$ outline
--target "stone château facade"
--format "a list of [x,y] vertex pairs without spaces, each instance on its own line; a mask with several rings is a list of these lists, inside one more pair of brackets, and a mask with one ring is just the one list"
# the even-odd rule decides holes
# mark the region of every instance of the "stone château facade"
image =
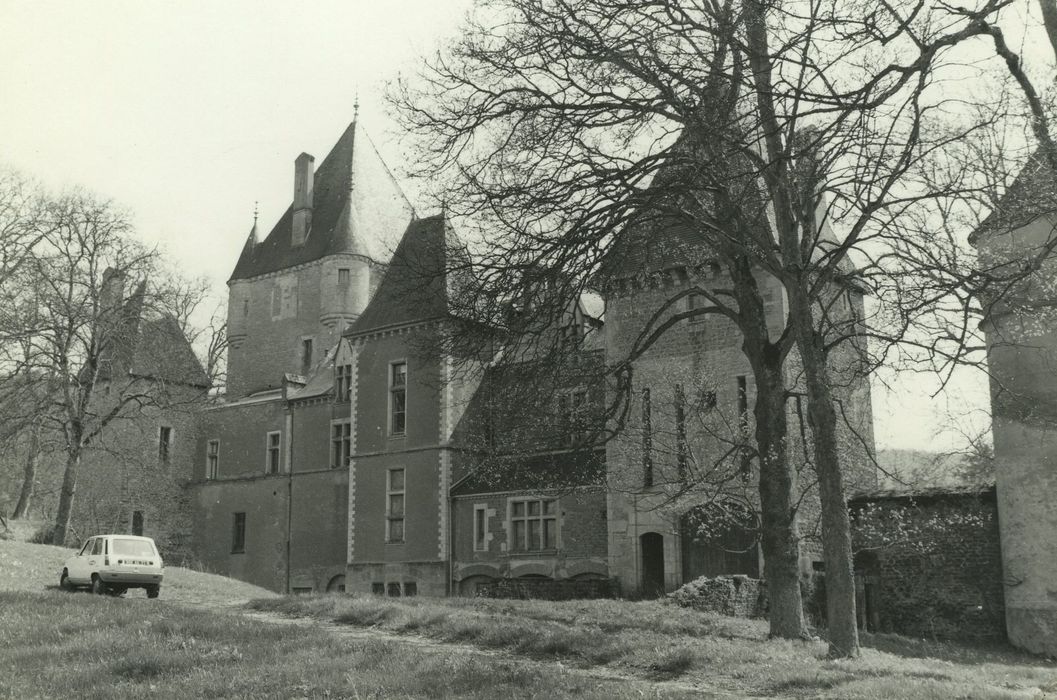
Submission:
[[[602,292],[571,298],[563,321],[544,331],[562,340],[560,359],[530,350],[510,354],[499,339],[488,352],[459,343],[452,256],[467,254],[444,214],[419,218],[355,120],[316,170],[309,154],[296,158],[293,204],[262,240],[255,223],[229,282],[229,379],[226,400],[199,413],[190,486],[194,554],[208,569],[285,592],[342,590],[400,595],[470,594],[481,584],[509,578],[614,579],[624,594],[667,592],[699,574],[762,574],[765,568],[754,539],[754,469],[750,456],[726,455],[721,428],[749,429],[753,386],[737,333],[727,321],[685,322],[635,361],[629,413],[614,440],[593,441],[616,390],[603,369],[624,354],[656,302],[687,284],[720,284],[718,267],[700,252],[691,258],[644,256],[637,267],[610,274]],[[682,488],[689,459],[733,465],[738,474],[713,510],[701,504],[705,494]],[[868,385],[860,376],[846,395],[861,432],[871,441]],[[780,324],[786,304],[779,284],[764,280],[768,313]],[[791,432],[808,440],[798,401],[790,401]],[[715,515],[735,511],[743,521],[736,527],[704,527]],[[846,306],[861,313],[861,294],[849,292]],[[819,556],[805,546],[804,572]],[[642,472],[644,443],[652,464],[649,476]],[[676,441],[694,454],[677,453]]]

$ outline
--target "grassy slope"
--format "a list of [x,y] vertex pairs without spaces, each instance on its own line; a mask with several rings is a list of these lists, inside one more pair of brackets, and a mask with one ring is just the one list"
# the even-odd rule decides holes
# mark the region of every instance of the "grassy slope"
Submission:
[[77,697],[117,700],[154,696],[176,698],[354,698],[437,697],[635,698],[653,695],[646,683],[619,683],[551,669],[541,674],[538,665],[453,652],[423,653],[390,641],[349,639],[308,626],[288,626],[255,621],[236,613],[220,614],[142,599],[120,599],[50,591],[43,593],[0,592],[0,693],[2,699]]
[[[162,696],[275,697],[366,696],[498,696],[512,693],[532,697],[636,697],[656,694],[647,681],[673,678],[735,693],[786,697],[1035,698],[1057,694],[1057,667],[1010,651],[989,651],[915,642],[897,637],[876,637],[860,662],[836,662],[823,659],[824,645],[765,640],[764,623],[692,612],[656,602],[588,601],[563,603],[424,598],[396,600],[375,597],[315,596],[284,598],[245,583],[173,567],[167,569],[161,600],[148,602],[139,590],[120,600],[54,590],[67,549],[0,540],[0,668],[18,668],[16,675],[0,676],[0,698],[62,696],[71,688],[80,697],[134,697],[152,688]],[[514,658],[477,657],[446,649],[430,652],[385,641],[349,640],[308,627],[272,625],[217,608],[232,608],[251,598],[251,608],[392,631],[510,652]],[[584,667],[606,667],[643,681],[622,683],[595,680],[516,658],[529,657]]]
[[0,540],[0,670],[0,699],[69,697],[118,699],[142,697],[145,693],[167,697],[289,698],[294,697],[541,697],[637,698],[655,695],[647,683],[626,683],[588,677],[551,667],[543,674],[536,663],[474,656],[456,651],[418,652],[395,642],[343,638],[311,627],[278,625],[247,618],[235,609],[251,597],[262,601],[277,597],[268,591],[235,580],[167,566],[161,599],[151,602],[139,590],[119,599],[56,590],[59,570],[71,549]]
[[1057,693],[1057,666],[1008,650],[984,650],[918,642],[894,636],[871,637],[862,659],[850,662],[826,660],[824,644],[766,640],[765,623],[705,614],[658,602],[596,601],[563,602],[448,599],[390,599],[371,597],[300,596],[251,602],[253,609],[331,620],[338,623],[381,628],[398,633],[415,633],[446,642],[458,642],[586,666],[607,666],[640,678],[674,678],[737,694],[792,697],[881,698],[1036,698]]
[[[41,591],[57,585],[63,562],[75,552],[70,549],[47,545],[38,545],[17,541],[0,541],[0,591]],[[237,606],[253,598],[266,598],[276,596],[266,589],[224,577],[193,571],[178,567],[166,567],[160,598],[173,602],[213,606]],[[128,597],[145,597],[145,592],[137,588],[127,593]]]

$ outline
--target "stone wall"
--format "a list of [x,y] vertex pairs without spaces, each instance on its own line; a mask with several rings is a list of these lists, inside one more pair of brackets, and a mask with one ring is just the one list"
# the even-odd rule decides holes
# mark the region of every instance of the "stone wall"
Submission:
[[712,612],[730,616],[754,618],[765,616],[767,611],[766,586],[761,580],[738,575],[709,578],[702,577],[685,584],[674,592],[668,595],[668,599],[681,606],[701,611]]
[[894,632],[917,637],[985,641],[1005,640],[1002,562],[994,487],[983,489],[936,489],[914,493],[878,492],[853,498],[849,503],[853,519],[853,540],[860,591],[860,620],[871,631]]
[[[77,492],[74,501],[68,544],[79,543],[89,536],[108,533],[140,534],[154,538],[165,561],[177,566],[192,559],[192,515],[190,498],[185,488],[191,474],[195,455],[195,413],[203,401],[202,390],[188,387],[173,386],[168,388],[165,405],[148,405],[128,412],[111,421],[83,455]],[[164,458],[159,449],[160,431],[163,426],[169,430],[169,447]]]
[[479,584],[476,589],[476,597],[495,598],[561,600],[611,598],[616,596],[617,587],[614,579],[570,579],[558,580],[523,578],[521,579],[503,579]]

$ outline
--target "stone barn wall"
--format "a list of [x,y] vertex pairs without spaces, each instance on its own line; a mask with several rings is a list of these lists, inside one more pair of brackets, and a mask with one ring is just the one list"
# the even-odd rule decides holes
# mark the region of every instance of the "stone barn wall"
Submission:
[[893,632],[917,637],[982,641],[1006,640],[1003,579],[995,490],[993,486],[920,490],[916,492],[878,491],[850,499],[859,594],[860,620],[870,631]]

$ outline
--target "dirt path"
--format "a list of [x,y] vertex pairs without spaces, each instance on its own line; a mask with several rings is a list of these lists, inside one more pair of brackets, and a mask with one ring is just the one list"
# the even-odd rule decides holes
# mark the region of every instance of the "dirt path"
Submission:
[[468,644],[442,642],[418,635],[400,634],[377,628],[363,628],[310,618],[295,618],[273,613],[227,607],[228,610],[258,621],[270,624],[312,627],[349,639],[365,641],[385,641],[410,647],[419,652],[430,654],[462,654],[500,659],[518,664],[538,667],[541,672],[567,674],[604,681],[631,683],[648,686],[651,697],[688,697],[708,699],[748,698],[743,694],[734,694],[698,683],[673,680],[653,680],[608,667],[580,668],[557,661],[545,661],[492,649],[484,649]]

